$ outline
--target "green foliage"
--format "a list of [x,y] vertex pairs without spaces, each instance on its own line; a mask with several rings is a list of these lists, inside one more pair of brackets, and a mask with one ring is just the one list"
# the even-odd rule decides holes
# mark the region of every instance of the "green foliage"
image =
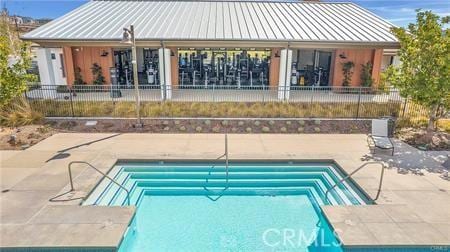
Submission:
[[373,64],[370,62],[365,63],[367,64],[361,64],[362,68],[360,77],[361,79],[361,86],[366,87],[371,87],[374,81],[372,77]]
[[104,85],[106,83],[105,78],[103,75],[101,66],[96,63],[94,63],[91,69],[94,78],[93,83],[95,85]]
[[73,85],[82,85],[86,84],[83,79],[81,73],[81,69],[80,67],[76,67],[74,71],[74,74],[75,76]]
[[450,20],[449,16],[441,18],[430,11],[422,11],[418,10],[416,23],[409,25],[407,29],[403,28],[393,28],[392,31],[399,40],[401,48],[399,52],[400,59],[402,63],[399,67],[392,66],[387,69],[387,79],[389,83],[398,88],[403,96],[406,96],[415,102],[428,108],[430,112],[429,118],[428,129],[432,130],[436,130],[436,120],[444,115],[450,109],[450,82],[449,78],[450,72],[450,29],[444,27],[448,26]]
[[11,34],[8,22],[3,16],[0,23],[0,107],[4,107],[12,102],[16,98],[26,91],[27,87],[27,83],[34,81],[36,79],[34,75],[27,73],[27,71],[31,66],[31,58],[29,54],[29,45],[19,40],[18,39],[16,34]]
[[342,85],[345,86],[349,86],[351,82],[351,80],[353,73],[354,64],[352,61],[348,61],[344,63],[342,63],[342,70],[344,78],[343,81]]

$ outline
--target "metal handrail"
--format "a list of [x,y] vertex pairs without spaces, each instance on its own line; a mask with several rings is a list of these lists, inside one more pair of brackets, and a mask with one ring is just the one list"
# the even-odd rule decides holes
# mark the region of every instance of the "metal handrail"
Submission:
[[73,164],[85,164],[96,171],[102,175],[102,178],[106,177],[107,178],[112,182],[118,186],[125,191],[126,191],[127,195],[127,204],[130,205],[130,194],[129,190],[117,182],[112,178],[100,170],[89,163],[84,161],[71,161],[68,166],[69,175],[71,190],[69,191],[73,191],[75,190],[73,184],[72,172],[71,169]]
[[[225,162],[226,180],[226,185],[224,189],[221,191],[224,191],[228,189],[229,187],[229,168],[228,149],[228,142],[227,133],[225,133],[225,153],[217,158],[216,160],[218,160],[224,157],[225,157]],[[218,198],[214,199],[208,196],[207,197],[214,201],[218,200],[222,195],[221,194]],[[210,170],[209,172],[209,176],[211,174],[212,170],[213,169],[214,169],[216,165],[213,165]],[[205,186],[204,185],[204,189],[208,191],[212,191]],[[208,178],[206,178],[206,183],[208,183]]]
[[340,180],[334,185],[326,191],[325,195],[325,199],[328,203],[328,193],[335,188],[340,184],[341,184],[353,175],[366,166],[370,164],[380,164],[381,166],[381,172],[378,189],[376,196],[373,200],[373,201],[377,200],[381,192],[382,182],[383,182],[385,165],[383,162],[377,161],[370,161],[372,162],[367,162],[358,167],[358,168]]

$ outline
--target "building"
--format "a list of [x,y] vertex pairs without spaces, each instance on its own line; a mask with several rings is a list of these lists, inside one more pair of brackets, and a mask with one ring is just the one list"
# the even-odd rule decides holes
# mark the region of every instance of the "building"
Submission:
[[42,84],[59,85],[72,85],[76,80],[76,76],[81,77],[83,82],[92,84],[95,78],[92,72],[93,64],[100,66],[107,83],[129,88],[133,84],[131,47],[121,42],[125,27],[134,26],[137,49],[137,65],[140,85],[161,85],[175,88],[204,87],[222,85],[239,88],[248,86],[255,87],[342,86],[344,78],[343,67],[344,63],[353,63],[353,75],[348,86],[360,86],[363,65],[369,64],[373,67],[370,72],[375,84],[379,81],[382,65],[389,61],[383,51],[397,49],[400,44],[389,30],[393,25],[370,12],[352,3],[331,3],[314,1],[188,0],[148,1],[103,0],[89,2],[75,10],[26,34],[21,38],[41,44],[41,48],[38,53],[39,65]]

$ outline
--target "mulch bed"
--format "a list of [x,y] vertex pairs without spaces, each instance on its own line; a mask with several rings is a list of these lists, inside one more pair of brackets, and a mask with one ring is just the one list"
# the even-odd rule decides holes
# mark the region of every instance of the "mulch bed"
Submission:
[[[339,120],[295,119],[291,120],[285,119],[280,120],[272,119],[225,119],[221,120],[217,119],[147,119],[143,120],[143,128],[138,128],[134,127],[136,120],[132,119],[100,119],[96,120],[80,119],[59,119],[55,120],[46,120],[44,125],[31,125],[13,128],[0,127],[0,150],[18,150],[25,149],[47,138],[56,133],[62,132],[115,133],[195,133],[199,134],[206,133],[226,133],[247,134],[258,133],[307,134],[367,134],[370,130],[370,120]],[[90,126],[86,124],[87,122],[97,122]]]
[[131,132],[160,133],[264,133],[284,133],[289,134],[310,133],[343,134],[360,133],[367,134],[370,130],[370,120],[301,120],[303,119],[287,120],[261,119],[260,120],[248,119],[225,119],[221,120],[215,119],[149,119],[143,120],[143,127],[138,129],[134,127],[136,120],[122,119],[121,120],[107,119],[96,120],[97,124],[93,126],[86,126],[86,122],[91,120],[54,120],[46,122],[54,128],[61,131],[82,132],[118,132],[122,133]]

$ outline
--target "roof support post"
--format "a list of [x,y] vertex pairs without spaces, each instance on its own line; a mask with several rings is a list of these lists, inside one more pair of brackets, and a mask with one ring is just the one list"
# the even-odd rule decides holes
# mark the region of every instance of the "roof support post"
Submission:
[[293,50],[289,49],[289,44],[286,48],[281,50],[280,55],[280,64],[278,92],[278,99],[281,100],[289,100],[290,92],[290,77],[291,73],[292,57],[292,51]]
[[159,74],[160,78],[161,94],[162,100],[170,100],[172,97],[172,91],[171,72],[171,68],[170,63],[171,65],[170,56],[171,54],[170,49],[166,48],[163,41],[161,41],[161,47],[158,51],[159,59]]

